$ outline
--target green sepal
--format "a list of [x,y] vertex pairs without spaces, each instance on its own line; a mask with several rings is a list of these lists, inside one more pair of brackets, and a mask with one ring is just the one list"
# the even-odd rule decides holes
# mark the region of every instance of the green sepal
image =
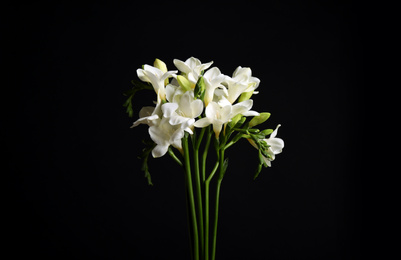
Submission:
[[133,117],[133,109],[132,100],[136,93],[137,92],[141,90],[153,90],[153,88],[150,83],[145,83],[141,81],[137,80],[132,80],[131,82],[133,85],[132,89],[129,90],[123,93],[124,96],[129,96],[123,105],[125,108],[126,106],[126,112],[127,112],[129,117]]
[[255,116],[249,123],[249,127],[252,127],[263,123],[269,118],[271,114],[266,112],[262,113],[261,112],[259,116]]

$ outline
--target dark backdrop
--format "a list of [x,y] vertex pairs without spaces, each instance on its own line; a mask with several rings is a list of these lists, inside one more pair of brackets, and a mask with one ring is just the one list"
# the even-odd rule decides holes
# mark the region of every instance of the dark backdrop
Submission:
[[[7,246],[15,257],[28,254],[46,259],[187,259],[189,255],[182,170],[168,157],[150,160],[154,187],[147,186],[137,158],[142,148],[141,139],[147,136],[146,126],[129,129],[134,119],[128,118],[122,106],[124,99],[121,93],[130,88],[130,80],[136,78],[135,70],[143,64],[151,64],[155,58],[163,59],[172,70],[174,57],[183,60],[193,56],[204,62],[213,60],[223,73],[230,75],[237,66],[252,67],[253,75],[261,79],[260,94],[254,96],[254,110],[273,113],[266,126],[273,128],[280,122],[279,136],[285,140],[285,148],[268,169],[263,170],[256,182],[251,179],[257,160],[256,150],[243,141],[227,153],[231,159],[228,173],[223,181],[217,258],[225,259],[359,259],[359,241],[357,205],[359,175],[356,167],[354,135],[358,120],[357,83],[361,78],[357,5],[349,1],[323,1],[267,2],[257,5],[232,1],[225,4],[196,2],[190,6],[188,1],[157,3],[147,1],[115,4],[73,4],[66,2],[48,4],[11,4],[3,10],[3,37],[2,60],[6,62],[4,89],[12,90],[3,96],[5,128],[10,131],[2,137],[7,153],[6,164],[11,179],[5,205]],[[134,117],[143,105],[151,105],[154,93],[137,96]]]

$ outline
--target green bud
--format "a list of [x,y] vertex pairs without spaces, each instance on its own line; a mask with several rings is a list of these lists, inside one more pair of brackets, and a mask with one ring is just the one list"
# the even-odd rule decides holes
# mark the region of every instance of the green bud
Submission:
[[266,112],[264,113],[260,113],[260,115],[259,116],[255,116],[249,123],[249,127],[252,127],[263,123],[269,118],[271,114]]
[[266,129],[260,132],[260,133],[264,135],[265,136],[269,135],[270,134],[275,130],[272,129]]
[[203,100],[204,99],[205,89],[205,85],[204,80],[202,76],[200,76],[195,86],[194,93],[194,95],[195,99],[199,99]]
[[254,91],[253,90],[248,92],[243,92],[240,96],[238,102],[246,101],[246,100],[250,99],[250,98],[253,94]]
[[162,61],[156,58],[154,62],[154,67],[158,68],[159,69],[165,73],[168,71],[167,68],[166,64]]
[[[159,69],[163,72],[166,73],[168,71],[167,68],[166,64],[162,61],[156,58],[154,62],[154,67],[158,68]],[[169,78],[165,79],[164,83],[165,85],[169,84],[169,79],[167,79]]]
[[260,132],[260,130],[258,129],[248,129],[248,132],[254,134],[256,134]]
[[191,83],[188,79],[181,75],[178,75],[177,78],[177,80],[180,86],[182,87],[187,91],[191,90]]
[[232,128],[239,122],[242,117],[242,116],[243,115],[239,114],[237,115],[231,119],[231,122],[229,122],[229,126]]

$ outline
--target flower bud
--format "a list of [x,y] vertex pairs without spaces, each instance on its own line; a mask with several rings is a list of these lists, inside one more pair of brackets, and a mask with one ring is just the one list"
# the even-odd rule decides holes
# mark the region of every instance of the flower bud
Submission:
[[238,102],[246,101],[246,100],[250,99],[253,94],[254,91],[253,90],[248,92],[243,92],[240,96]]
[[[160,70],[164,73],[168,72],[166,64],[162,61],[156,58],[153,65],[154,65],[154,67],[159,69]],[[164,82],[165,85],[169,84],[169,81],[167,77]]]
[[204,98],[205,89],[205,85],[204,81],[203,76],[200,76],[195,86],[194,92],[194,96],[195,98],[203,100]]
[[264,113],[260,113],[260,115],[259,116],[255,116],[249,123],[249,127],[251,127],[261,124],[267,120],[270,116],[271,114],[266,112]]
[[191,87],[191,83],[188,79],[181,75],[178,75],[177,78],[177,80],[180,86],[182,87],[187,91],[191,90],[192,89]]
[[154,67],[158,68],[159,69],[163,72],[166,73],[168,71],[167,68],[166,64],[162,61],[158,59],[155,59],[154,63]]

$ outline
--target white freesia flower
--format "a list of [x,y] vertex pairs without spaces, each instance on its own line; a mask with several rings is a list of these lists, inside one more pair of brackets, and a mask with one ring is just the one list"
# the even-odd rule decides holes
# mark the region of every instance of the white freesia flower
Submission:
[[206,117],[200,119],[194,123],[194,126],[202,128],[212,124],[216,137],[218,137],[221,131],[223,125],[227,123],[234,117],[239,114],[246,116],[256,116],[260,114],[254,111],[250,111],[251,107],[252,109],[253,101],[251,100],[247,100],[234,105],[229,104],[221,107],[218,103],[214,102],[210,102],[208,106],[206,107],[205,112]]
[[[271,133],[269,138],[265,139],[263,139],[270,147],[268,148],[266,152],[270,155],[270,158],[263,156],[263,158],[266,164],[270,167],[271,167],[271,161],[275,160],[275,155],[281,153],[283,148],[284,148],[284,142],[281,138],[277,138],[276,136],[278,131],[278,129],[281,125],[279,124],[273,132]],[[253,140],[249,140],[250,143],[257,149],[259,149]]]
[[203,75],[205,86],[205,93],[204,98],[205,106],[209,106],[208,105],[213,99],[216,88],[221,87],[219,88],[224,88],[225,87],[221,84],[225,78],[225,74],[224,76],[217,67],[214,67],[210,69]]
[[252,72],[250,68],[242,68],[240,65],[234,72],[232,78],[228,76],[225,77],[225,82],[227,85],[227,90],[225,93],[226,98],[231,104],[235,102],[240,95],[245,92],[250,92],[255,90],[259,85],[260,81],[257,77],[252,77]]
[[152,151],[152,157],[156,158],[164,156],[168,150],[169,146],[171,145],[179,150],[182,150],[181,140],[184,136],[184,130],[178,125],[171,125],[168,118],[162,118],[158,123],[149,127],[149,133],[151,138],[156,144],[155,148]]
[[144,65],[144,69],[137,69],[137,74],[140,80],[144,81],[145,82],[150,82],[158,96],[158,100],[164,100],[166,99],[165,94],[165,80],[171,77],[172,77],[176,76],[177,70],[173,71],[169,71],[165,72],[155,67],[147,65]]
[[142,108],[139,113],[139,119],[135,121],[131,127],[132,128],[137,126],[141,124],[145,124],[151,126],[157,123],[156,122],[156,121],[161,118],[162,114],[161,105],[161,103],[157,103],[156,107],[152,107],[148,106]]
[[[203,108],[203,102],[197,98],[195,101],[193,91],[188,91],[181,95],[180,91],[177,91],[180,98],[179,100],[177,99],[177,103],[166,103],[162,105],[162,111],[164,117],[169,118],[169,123],[172,125],[181,125],[181,128],[193,135],[191,127],[194,123],[196,118],[202,114]],[[176,99],[173,97],[171,98],[174,100]]]
[[174,65],[178,68],[177,69],[184,73],[187,77],[187,78],[192,84],[196,84],[197,81],[202,71],[207,69],[212,65],[213,61],[204,64],[203,65],[199,59],[192,57],[191,57],[184,62],[180,60],[176,59],[173,60]]

